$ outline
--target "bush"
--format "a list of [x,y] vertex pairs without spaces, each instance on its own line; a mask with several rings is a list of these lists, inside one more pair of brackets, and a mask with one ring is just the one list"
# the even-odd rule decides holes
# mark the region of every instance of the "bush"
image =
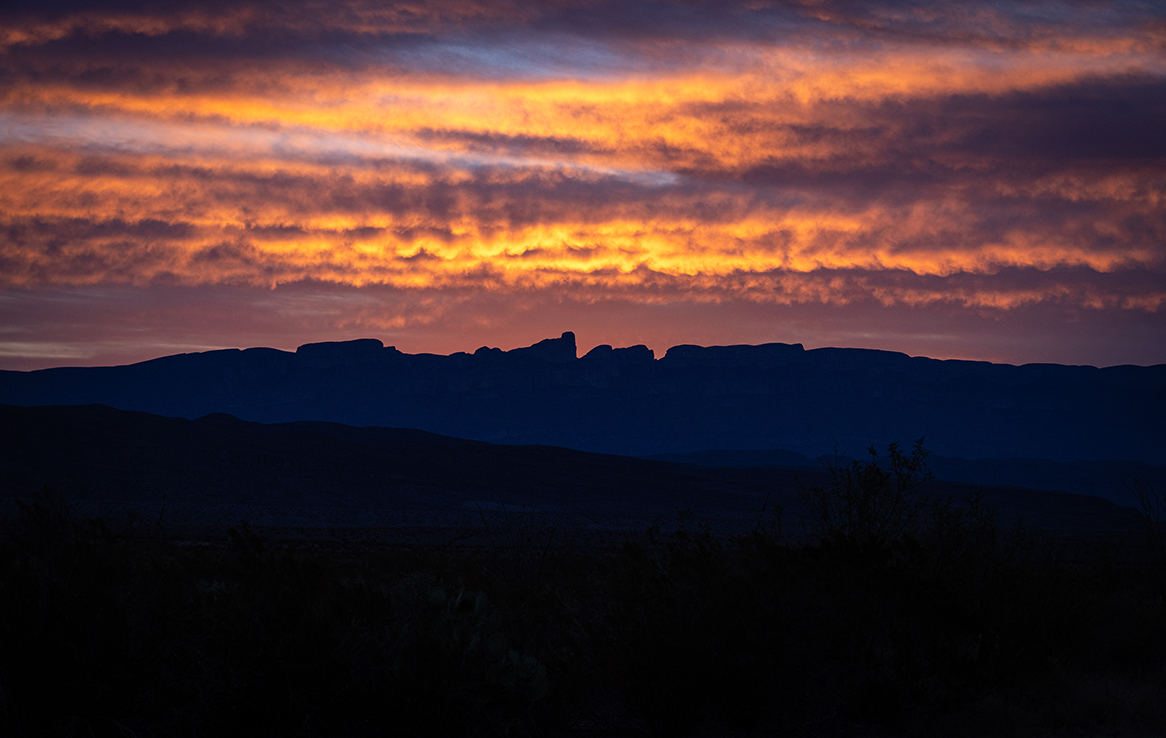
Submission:
[[910,454],[905,454],[894,441],[888,445],[887,462],[883,462],[874,446],[868,448],[869,460],[853,460],[849,465],[829,461],[825,465],[831,476],[829,488],[817,486],[801,490],[801,495],[809,510],[809,525],[812,539],[820,541],[834,537],[840,537],[858,540],[893,540],[912,530],[924,505],[911,494],[933,476],[924,463],[929,453],[923,449],[923,437],[915,442]]

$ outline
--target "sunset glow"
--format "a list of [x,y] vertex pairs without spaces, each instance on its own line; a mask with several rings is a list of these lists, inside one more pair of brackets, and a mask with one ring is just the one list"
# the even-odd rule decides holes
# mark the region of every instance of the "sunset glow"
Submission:
[[1166,16],[1133,2],[992,4],[686,3],[305,2],[220,5],[196,0],[156,10],[135,2],[71,3],[66,0],[0,16],[0,369],[136,360],[178,351],[373,336],[407,351],[469,351],[484,343],[508,348],[571,329],[586,343],[646,343],[659,352],[673,343],[788,342],[871,346],[946,357],[1108,364],[1166,362]]

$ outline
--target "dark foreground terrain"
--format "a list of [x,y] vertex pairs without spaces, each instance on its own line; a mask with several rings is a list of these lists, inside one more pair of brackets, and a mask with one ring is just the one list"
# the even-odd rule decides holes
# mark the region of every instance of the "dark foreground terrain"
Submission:
[[948,483],[928,477],[923,446],[803,467],[710,467],[538,447],[497,446],[414,431],[314,423],[263,425],[221,415],[189,420],[91,407],[0,408],[0,735],[25,736],[671,736],[1151,736],[1166,725],[1166,572],[1162,530],[1148,523],[1166,510],[1157,482],[1129,480],[1147,503],[1141,511],[1083,495]]
[[[275,540],[259,537],[246,525],[231,527],[222,539],[178,540],[146,526],[115,533],[103,522],[76,518],[59,498],[43,494],[23,503],[0,537],[0,733],[12,736],[367,736],[654,736],[677,735],[886,736],[1151,736],[1166,725],[1166,591],[1160,540],[1152,536],[1088,549],[1015,527],[1002,530],[986,507],[931,505],[911,526],[883,536],[822,511],[810,540],[791,545],[771,517],[744,535],[720,537],[683,517],[604,549],[544,545],[548,537],[506,527],[487,530],[485,545],[384,546],[357,539]],[[846,485],[821,490],[826,500],[846,497]]]
[[[485,523],[501,526],[514,517],[549,524],[563,532],[562,542],[611,541],[611,536],[643,530],[655,520],[672,520],[682,509],[711,524],[718,534],[742,533],[754,526],[762,509],[783,508],[788,533],[801,532],[806,511],[799,489],[829,483],[831,473],[818,461],[791,459],[798,465],[712,466],[591,453],[557,447],[497,445],[396,428],[358,428],[327,422],[255,423],[220,414],[190,420],[93,406],[0,407],[0,480],[6,496],[29,496],[46,485],[71,502],[79,514],[124,524],[129,514],[163,525],[171,535],[222,535],[225,527],[245,520],[264,535],[320,537],[335,529],[350,538],[361,530],[383,542],[442,542],[469,535]],[[919,494],[943,500],[981,494],[1006,525],[1020,519],[1037,530],[1118,534],[1141,525],[1136,510],[1098,497],[1001,484],[971,484],[935,479],[920,487]],[[1136,503],[1124,486],[1136,477],[1111,472],[1111,482]],[[1162,486],[1164,467],[1146,467],[1152,485]]]

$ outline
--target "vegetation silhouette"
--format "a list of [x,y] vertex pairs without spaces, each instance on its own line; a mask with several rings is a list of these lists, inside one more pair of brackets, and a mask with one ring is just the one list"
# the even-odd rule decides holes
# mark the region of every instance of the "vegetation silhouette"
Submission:
[[801,487],[800,494],[810,511],[807,521],[811,538],[819,541],[835,537],[864,541],[897,539],[913,528],[927,503],[914,495],[919,488],[934,477],[926,465],[927,452],[920,437],[914,444],[910,454],[904,453],[895,441],[888,445],[886,463],[881,462],[879,453],[873,446],[868,448],[869,460],[853,460],[848,464],[840,463],[836,452],[834,459],[823,462],[830,475],[830,486]]
[[1166,536],[1163,532],[1163,518],[1166,514],[1166,488],[1157,489],[1145,475],[1136,477],[1125,485],[1136,501],[1145,526],[1147,559],[1147,575],[1152,584],[1158,588],[1160,594],[1166,595]]
[[995,736],[1152,730],[1166,723],[1166,602],[1144,572],[1151,559],[1060,555],[1060,543],[1023,528],[1003,529],[980,497],[918,504],[910,494],[926,476],[925,451],[918,442],[908,454],[897,447],[840,469],[834,485],[809,493],[818,506],[813,538],[793,543],[782,536],[779,509],[742,536],[720,536],[690,513],[608,551],[543,546],[557,521],[515,510],[484,548],[401,547],[263,539],[245,523],[232,528],[225,540],[173,541],[151,527],[126,531],[77,517],[50,491],[20,502],[21,515],[0,535],[0,733],[13,736],[82,735],[192,736],[244,731],[255,736],[405,735],[438,736],[699,735],[713,730],[818,735],[884,729],[903,735]]

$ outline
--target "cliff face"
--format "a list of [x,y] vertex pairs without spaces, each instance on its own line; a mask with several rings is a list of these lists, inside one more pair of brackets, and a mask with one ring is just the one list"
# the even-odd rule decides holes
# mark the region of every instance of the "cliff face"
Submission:
[[659,360],[644,345],[627,348],[598,347],[578,358],[573,333],[510,351],[486,348],[448,356],[404,354],[373,339],[303,345],[295,353],[261,348],[178,355],[121,367],[51,369],[32,372],[0,372],[0,403],[20,405],[105,404],[116,408],[193,418],[220,411],[253,421],[327,420],[353,425],[416,428],[457,437],[495,442],[558,445],[586,450],[639,455],[719,449],[785,448],[812,455],[841,450],[857,456],[868,446],[925,437],[927,447],[940,455],[972,457],[1027,457],[1059,460],[1120,459],[1166,464],[1166,366],[1098,368],[1039,364],[1018,366],[909,357],[900,353],[855,349],[805,349],[800,345],[673,347]]

